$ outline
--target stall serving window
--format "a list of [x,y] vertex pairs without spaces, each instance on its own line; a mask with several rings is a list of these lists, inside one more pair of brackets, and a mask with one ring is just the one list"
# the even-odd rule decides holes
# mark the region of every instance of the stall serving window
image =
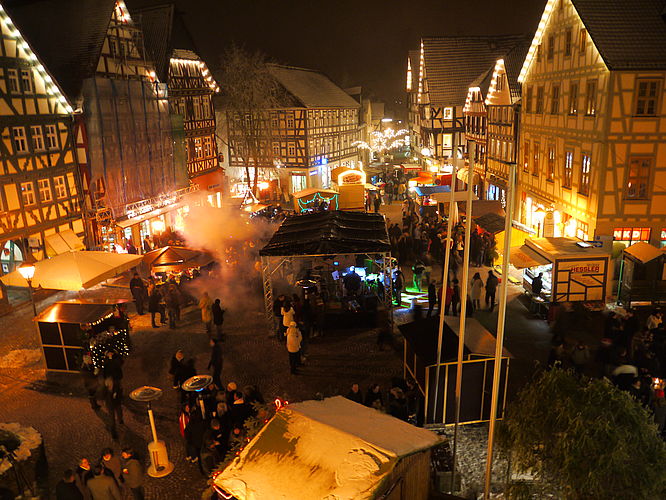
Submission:
[[532,280],[542,272],[542,280],[543,286],[541,294],[549,302],[551,298],[552,288],[552,263],[525,269],[523,279],[523,285],[525,289],[531,292],[532,290]]

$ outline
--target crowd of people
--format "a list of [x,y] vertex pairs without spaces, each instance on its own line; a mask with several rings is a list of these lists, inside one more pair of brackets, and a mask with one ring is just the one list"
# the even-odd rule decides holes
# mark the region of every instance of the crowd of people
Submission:
[[385,395],[378,383],[371,383],[364,394],[357,382],[352,384],[346,398],[359,404],[379,410],[401,420],[420,426],[424,424],[424,400],[420,391],[412,379],[393,378],[391,387]]

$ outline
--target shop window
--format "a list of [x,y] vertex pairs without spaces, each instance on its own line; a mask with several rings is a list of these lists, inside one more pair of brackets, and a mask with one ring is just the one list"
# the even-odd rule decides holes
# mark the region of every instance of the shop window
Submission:
[[36,202],[34,187],[33,182],[25,182],[21,184],[21,193],[24,206],[34,205]]
[[661,81],[659,80],[638,79],[636,84],[634,112],[636,116],[653,116],[657,114],[659,108],[658,104],[659,100]]
[[39,197],[42,202],[48,202],[52,201],[52,193],[49,179],[39,179],[38,181]]
[[546,176],[547,181],[553,182],[554,178],[555,160],[556,156],[555,151],[555,147],[551,144],[548,149],[547,167]]
[[562,185],[565,188],[571,189],[572,185],[573,163],[573,152],[569,151],[565,151],[565,159],[563,176]]
[[581,171],[580,183],[579,188],[579,194],[587,196],[589,195],[590,181],[591,159],[589,154],[583,154],[582,158]]
[[625,194],[625,198],[635,200],[647,199],[649,190],[648,188],[651,174],[653,159],[648,157],[631,157],[627,178],[627,182]]
[[596,113],[597,89],[597,80],[587,81],[586,88],[586,95],[585,102],[586,100],[585,110],[585,116],[594,116]]
[[[642,242],[649,243],[651,235],[651,228],[629,227],[623,227],[619,228],[615,228],[613,232],[613,240],[622,243],[624,243],[627,247],[637,242]],[[662,230],[662,239],[664,234]]]
[[578,111],[578,83],[571,82],[569,88],[569,92],[568,115],[576,115]]
[[560,89],[560,85],[553,85],[551,95],[551,111],[550,109],[551,114],[558,114],[559,112]]
[[53,179],[54,181],[54,186],[57,199],[64,198],[67,196],[65,180],[65,176],[58,176]]
[[291,175],[292,185],[292,193],[298,192],[303,190],[307,188],[307,180],[305,175]]
[[537,176],[539,175],[540,163],[540,143],[536,142],[533,145],[533,166],[532,164],[533,169],[532,174],[533,176]]

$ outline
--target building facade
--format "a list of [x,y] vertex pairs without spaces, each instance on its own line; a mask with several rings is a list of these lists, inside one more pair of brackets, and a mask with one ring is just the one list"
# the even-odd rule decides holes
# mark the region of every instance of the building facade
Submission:
[[523,86],[519,162],[519,188],[518,205],[521,221],[536,230],[540,236],[573,236],[584,240],[612,238],[628,245],[638,240],[664,246],[666,237],[666,57],[666,24],[655,2],[643,0],[627,3],[620,0],[610,0],[601,7],[595,3],[577,0],[549,0],[520,75]]
[[2,136],[0,162],[0,260],[3,274],[13,271],[28,255],[38,260],[54,255],[56,251],[49,242],[54,235],[67,233],[74,234],[82,241],[85,232],[80,197],[81,189],[72,136],[72,107],[36,52],[32,48],[4,9],[0,4],[1,57],[0,100],[0,128]]

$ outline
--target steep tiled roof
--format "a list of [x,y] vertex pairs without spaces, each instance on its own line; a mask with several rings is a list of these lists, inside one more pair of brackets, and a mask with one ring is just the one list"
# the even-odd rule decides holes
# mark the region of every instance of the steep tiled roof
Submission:
[[531,42],[531,37],[524,37],[522,41],[516,44],[504,57],[504,62],[507,79],[513,103],[520,99],[521,95],[521,85],[518,80],[523,63],[527,55]]
[[115,0],[11,0],[2,3],[20,31],[37,53],[71,101],[76,101],[81,91],[83,80],[95,74],[102,46],[113,12]]
[[513,47],[525,39],[525,35],[504,35],[502,36],[469,36],[431,37],[423,39],[425,66],[425,72],[428,85],[430,103],[447,106],[464,105],[470,83],[494,65],[497,59],[510,52]]
[[158,77],[161,81],[166,81],[169,67],[169,61],[171,54],[171,38],[174,15],[174,5],[165,5],[139,10],[133,8],[133,2],[129,1],[128,6],[131,15],[141,26],[144,38],[144,43],[148,57],[155,65],[156,72]]
[[269,72],[280,84],[304,106],[313,108],[324,107],[339,107],[358,108],[360,104],[323,74],[314,70],[274,64],[268,64]]
[[653,69],[666,69],[666,21],[664,17],[666,6],[666,0],[573,0],[573,4],[595,45],[609,69],[614,70]]

